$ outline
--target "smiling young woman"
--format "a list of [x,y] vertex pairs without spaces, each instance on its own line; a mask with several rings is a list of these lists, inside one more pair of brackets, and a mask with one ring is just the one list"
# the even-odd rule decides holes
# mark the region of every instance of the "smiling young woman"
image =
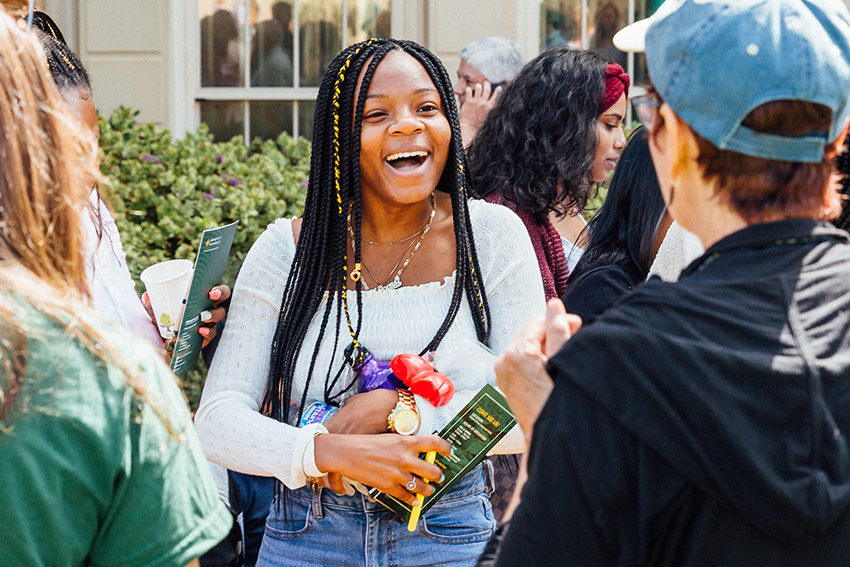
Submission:
[[[391,51],[376,69],[364,102],[360,138],[360,169],[363,216],[361,220],[361,241],[367,244],[361,251],[361,270],[352,267],[351,276],[361,275],[364,288],[402,285],[402,274],[406,285],[416,285],[450,276],[455,266],[455,239],[449,195],[437,196],[434,192],[447,162],[452,133],[439,93],[424,68],[417,60],[401,51]],[[415,254],[427,260],[413,262]],[[353,258],[354,246],[349,244]],[[362,86],[362,75],[357,82]]]
[[[416,493],[431,494],[434,488],[420,479],[438,480],[439,468],[418,458],[424,450],[448,451],[448,443],[432,435],[404,435],[391,417],[400,406],[416,412],[420,434],[439,430],[486,383],[493,383],[494,354],[502,353],[516,324],[543,309],[543,289],[531,244],[520,220],[508,209],[468,198],[457,111],[448,74],[434,55],[413,42],[379,39],[348,47],[330,64],[317,98],[310,181],[302,219],[279,219],[254,243],[237,280],[228,324],[210,371],[196,420],[209,459],[235,471],[277,478],[278,490],[268,519],[257,565],[474,564],[495,524],[486,495],[482,467],[473,470],[425,515],[413,534],[361,491],[369,485],[412,504]],[[454,382],[456,393],[450,403],[436,408],[423,398],[392,389],[358,391],[359,366],[368,354],[385,361],[401,353],[429,354],[438,370]],[[317,402],[341,409],[326,422],[300,425],[308,406]],[[496,449],[514,453],[523,445],[518,431]]]

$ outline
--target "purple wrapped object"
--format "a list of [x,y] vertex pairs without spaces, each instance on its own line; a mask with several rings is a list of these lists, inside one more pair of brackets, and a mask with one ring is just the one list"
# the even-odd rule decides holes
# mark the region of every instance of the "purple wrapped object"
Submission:
[[365,355],[360,363],[353,366],[354,370],[359,373],[359,392],[366,392],[381,388],[394,390],[405,387],[403,383],[395,376],[390,368],[390,361],[379,361],[367,350],[363,349]]

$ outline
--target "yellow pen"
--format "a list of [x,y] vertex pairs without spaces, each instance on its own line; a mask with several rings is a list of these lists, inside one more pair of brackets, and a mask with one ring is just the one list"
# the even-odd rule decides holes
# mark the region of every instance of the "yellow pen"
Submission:
[[[407,528],[409,532],[415,532],[419,520],[424,499],[424,495],[417,493],[416,498],[419,505],[412,506]],[[428,451],[426,454],[425,461],[432,464],[434,463],[436,456],[436,451]],[[429,483],[428,479],[423,479],[425,483]]]

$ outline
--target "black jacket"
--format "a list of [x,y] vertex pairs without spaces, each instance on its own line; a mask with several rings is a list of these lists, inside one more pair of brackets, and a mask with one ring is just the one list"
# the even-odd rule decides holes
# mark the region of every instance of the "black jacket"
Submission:
[[641,283],[616,264],[610,264],[593,268],[581,274],[574,280],[569,280],[567,291],[562,298],[565,307],[568,313],[572,313],[580,316],[584,325],[590,324],[625,295],[634,289]]
[[500,550],[497,565],[844,566],[850,564],[850,270],[850,240],[847,233],[815,221],[798,219],[752,226],[722,239],[687,269],[677,284],[651,280],[570,340],[548,365],[556,386],[534,429],[530,458],[530,477]]

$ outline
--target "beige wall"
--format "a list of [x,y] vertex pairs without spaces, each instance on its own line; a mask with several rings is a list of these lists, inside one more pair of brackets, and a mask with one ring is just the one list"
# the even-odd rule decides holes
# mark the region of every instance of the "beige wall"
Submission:
[[172,63],[169,54],[169,0],[78,0],[77,14],[78,30],[77,50],[88,70],[92,80],[96,106],[102,114],[107,115],[121,105],[141,110],[140,120],[168,125],[170,113],[170,72]]
[[[96,104],[102,114],[108,115],[121,104],[141,110],[140,119],[169,126],[179,135],[187,129],[194,129],[196,117],[192,101],[192,82],[186,78],[197,67],[186,59],[194,52],[185,46],[187,39],[185,18],[191,11],[187,9],[196,0],[43,0],[44,9],[54,17],[64,32],[72,48],[80,54],[92,77]],[[539,50],[540,0],[393,0],[393,27],[397,36],[422,42],[439,56],[453,77],[459,63],[458,52],[468,43],[489,35],[502,35],[518,41],[527,59],[534,57]],[[850,0],[843,1],[850,7]]]
[[426,36],[425,45],[441,58],[449,73],[454,78],[459,62],[458,52],[467,44],[487,36],[496,35],[507,37],[518,43],[527,59],[536,55],[539,48],[539,24],[540,0],[428,0],[425,21]]

